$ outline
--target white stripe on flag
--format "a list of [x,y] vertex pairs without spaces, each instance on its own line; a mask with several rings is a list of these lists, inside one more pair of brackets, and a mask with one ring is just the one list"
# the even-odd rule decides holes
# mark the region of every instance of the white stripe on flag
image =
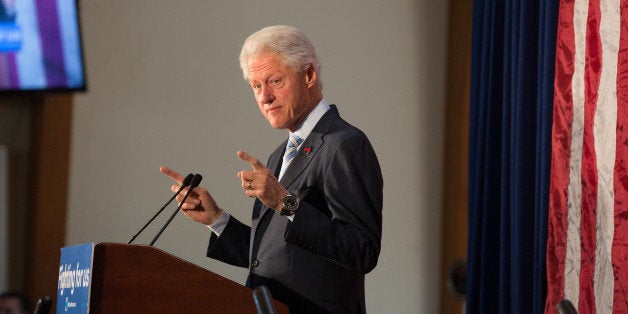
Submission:
[[594,123],[594,141],[597,160],[598,181],[596,217],[596,240],[594,284],[596,313],[612,313],[614,280],[611,257],[614,229],[614,211],[613,180],[616,146],[617,106],[616,90],[617,68],[620,22],[619,0],[602,0],[600,4],[601,17],[600,24],[600,34],[602,49],[602,61],[600,81]]
[[581,178],[584,119],[584,101],[585,95],[584,80],[586,34],[586,24],[588,13],[588,0],[576,0],[574,4],[574,17],[573,17],[575,41],[574,72],[572,80],[573,108],[572,134],[570,154],[570,166],[568,194],[568,221],[564,287],[565,299],[569,300],[577,307],[579,300],[581,253],[581,239],[580,235],[582,191]]

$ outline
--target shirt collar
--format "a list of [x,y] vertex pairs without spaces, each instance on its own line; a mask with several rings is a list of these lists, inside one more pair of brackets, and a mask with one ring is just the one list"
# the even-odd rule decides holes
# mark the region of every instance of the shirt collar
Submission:
[[324,97],[312,110],[301,124],[301,126],[294,132],[289,133],[296,135],[302,139],[305,140],[309,135],[318,122],[322,117],[330,108],[329,104]]

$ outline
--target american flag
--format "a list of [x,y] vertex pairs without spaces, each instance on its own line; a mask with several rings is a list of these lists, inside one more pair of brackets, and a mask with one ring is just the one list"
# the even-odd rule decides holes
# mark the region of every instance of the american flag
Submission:
[[580,313],[628,313],[628,175],[627,171],[628,147],[628,106],[628,0],[560,0],[556,56],[550,195],[547,253],[548,293],[545,312],[556,313],[556,303],[563,299],[571,301]]

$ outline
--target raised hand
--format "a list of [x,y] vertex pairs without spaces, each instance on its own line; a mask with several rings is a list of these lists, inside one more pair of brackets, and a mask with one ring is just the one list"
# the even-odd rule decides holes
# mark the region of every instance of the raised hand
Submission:
[[269,168],[264,165],[256,158],[243,151],[238,151],[237,156],[251,165],[253,169],[252,171],[241,171],[237,174],[242,183],[242,187],[245,191],[246,195],[250,197],[256,197],[271,209],[279,210],[281,206],[280,199],[290,193],[280,184]]
[[[193,220],[206,225],[211,225],[219,217],[222,212],[209,192],[205,188],[199,187],[195,187],[182,205],[181,210],[187,217]],[[172,186],[171,189],[174,192],[178,191],[183,181],[184,177],[177,172],[165,166],[161,166],[160,171],[178,183]],[[177,197],[177,201],[181,202],[184,196],[189,188],[185,188]]]

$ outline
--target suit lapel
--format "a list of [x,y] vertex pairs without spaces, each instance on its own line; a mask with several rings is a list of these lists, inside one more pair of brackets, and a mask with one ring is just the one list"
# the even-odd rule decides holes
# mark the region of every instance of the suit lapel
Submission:
[[[280,171],[281,167],[282,157],[285,151],[285,147],[287,144],[287,139],[272,153],[269,159],[267,166],[273,173],[278,178]],[[262,217],[267,212],[269,208],[260,201],[260,206],[259,213],[254,213],[254,217],[256,214]]]
[[[321,118],[308,137],[304,141],[300,147],[291,164],[279,182],[288,190],[298,177],[306,171],[307,167],[324,145],[324,137],[329,131],[334,120],[340,116],[335,105],[331,105],[331,107]],[[284,153],[287,142],[286,140],[271,154],[267,165],[277,178],[279,174]],[[263,204],[259,213],[262,218],[269,208]]]
[[310,134],[302,144],[289,167],[279,182],[287,189],[289,189],[299,176],[304,173],[310,163],[325,144],[324,137],[329,131],[332,123],[338,116],[337,108],[331,104],[331,108],[323,115]]
[[[320,134],[316,134],[312,133],[303,143],[299,149],[292,162],[279,182],[288,190],[295,181],[306,169],[309,164],[314,158],[324,142]],[[314,137],[311,135],[317,135]]]
[[287,144],[287,140],[286,140],[272,153],[269,159],[267,167],[272,171],[276,178],[277,176],[278,178],[280,171],[281,167],[282,157],[285,151],[285,148]]

